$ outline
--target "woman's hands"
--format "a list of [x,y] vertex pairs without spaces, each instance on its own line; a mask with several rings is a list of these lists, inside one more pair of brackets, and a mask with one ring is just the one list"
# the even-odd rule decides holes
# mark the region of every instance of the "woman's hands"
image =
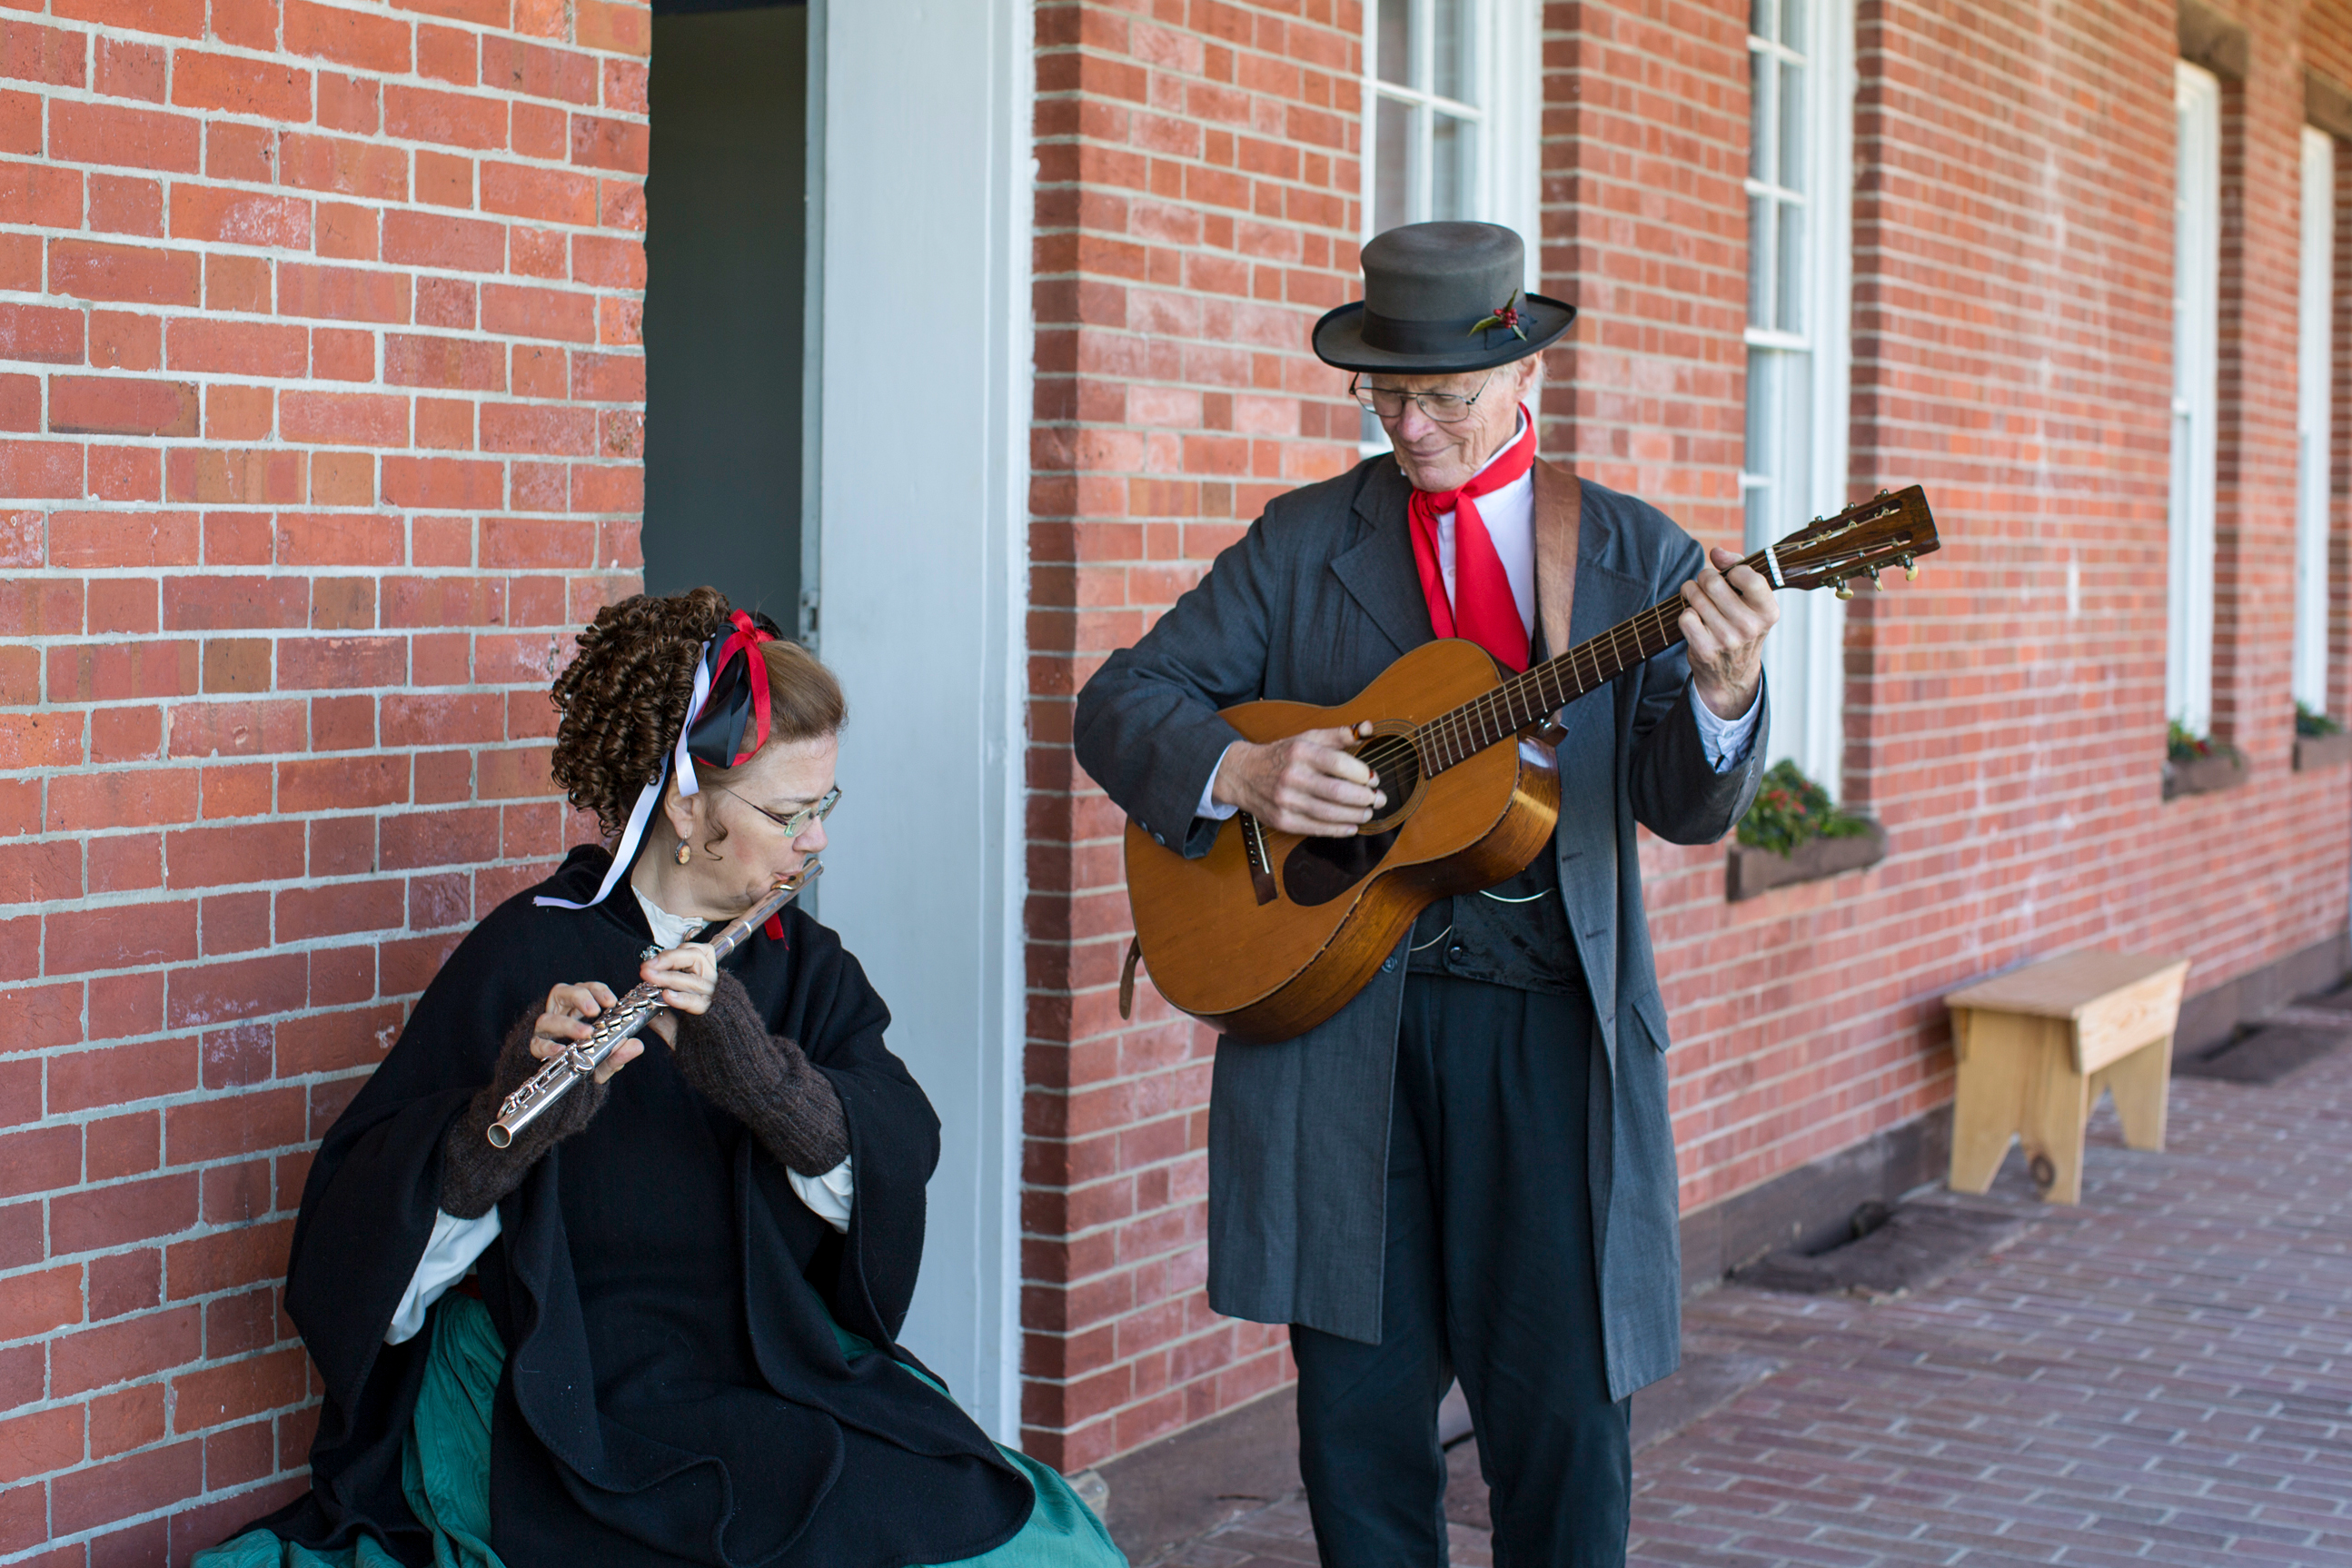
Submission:
[[[593,1034],[593,1025],[587,1021],[600,1016],[617,1001],[608,985],[593,981],[579,984],[561,984],[551,989],[544,1011],[534,1023],[530,1048],[533,1057],[542,1061],[552,1058],[572,1045],[588,1040]],[[633,1037],[622,1043],[593,1076],[595,1082],[604,1083],[643,1051],[642,1040]]]
[[663,1002],[672,1012],[656,1015],[650,1025],[668,1045],[677,1045],[677,1014],[701,1015],[709,1007],[719,973],[715,951],[707,943],[688,942],[657,954],[641,966],[640,980],[663,987]]
[[[661,987],[663,1003],[673,1012],[656,1015],[649,1025],[667,1044],[676,1045],[676,1014],[701,1015],[709,1007],[718,977],[716,952],[706,943],[686,943],[646,960],[639,972],[642,982]],[[545,1008],[534,1024],[530,1050],[541,1061],[552,1058],[572,1045],[588,1040],[594,1033],[592,1021],[618,1002],[611,988],[600,982],[556,984],[549,994]],[[593,1076],[602,1085],[645,1050],[641,1035],[622,1042]]]

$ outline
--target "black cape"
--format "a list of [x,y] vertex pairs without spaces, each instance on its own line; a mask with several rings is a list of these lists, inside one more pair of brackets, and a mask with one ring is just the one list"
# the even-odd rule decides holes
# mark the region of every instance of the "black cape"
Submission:
[[[556,1146],[499,1206],[503,1234],[478,1260],[481,1292],[509,1353],[494,1405],[491,1447],[492,1544],[509,1567],[700,1563],[723,1568],[892,1568],[977,1556],[1016,1533],[1033,1505],[1032,1488],[969,1417],[900,1366],[896,1339],[916,1284],[939,1122],[926,1096],[883,1042],[888,1012],[835,934],[795,908],[784,912],[782,942],[758,932],[727,959],[773,1032],[795,1040],[836,1089],[848,1125],[856,1190],[846,1237],[810,1213],[748,1128],[693,1091],[657,1039],[620,1074],[589,1129]],[[421,999],[396,1045],[325,1136],[306,1185],[289,1259],[287,1307],[322,1376],[324,1397],[308,1495],[264,1522],[281,1536],[321,1548],[345,1545],[364,1531],[412,1565],[430,1562],[429,1539],[402,1499],[400,1454],[432,1336],[387,1347],[382,1340],[434,1227],[442,1133],[491,1073],[502,1038],[558,983],[599,979],[625,994],[652,934],[626,888],[584,912],[533,906],[533,893],[592,897],[610,857],[583,846],[547,882],[504,903],[459,944]],[[893,1353],[844,1360],[826,1316]]]

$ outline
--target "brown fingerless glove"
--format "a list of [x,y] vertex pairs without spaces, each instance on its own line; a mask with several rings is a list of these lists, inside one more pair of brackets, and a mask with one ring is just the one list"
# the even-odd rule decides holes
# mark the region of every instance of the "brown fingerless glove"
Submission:
[[699,1092],[748,1125],[773,1158],[802,1175],[816,1176],[839,1165],[850,1154],[845,1120],[834,1087],[792,1040],[771,1035],[739,978],[721,971],[710,1006],[703,1015],[677,1015],[676,1058],[684,1076]]
[[493,1083],[474,1095],[444,1138],[438,1208],[461,1220],[479,1217],[514,1189],[542,1155],[558,1142],[585,1129],[606,1097],[609,1088],[590,1079],[577,1084],[517,1133],[507,1149],[492,1148],[486,1135],[505,1100],[546,1064],[530,1050],[537,1014],[520,1019],[502,1046]]

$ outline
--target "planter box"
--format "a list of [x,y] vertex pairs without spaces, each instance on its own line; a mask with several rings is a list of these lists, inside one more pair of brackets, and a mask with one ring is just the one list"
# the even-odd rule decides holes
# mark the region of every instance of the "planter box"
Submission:
[[1731,842],[1727,860],[1727,900],[1742,901],[1780,886],[1829,878],[1867,867],[1885,858],[1886,835],[1882,826],[1873,822],[1867,834],[1846,837],[1812,839],[1788,855]]
[[2322,736],[2297,736],[2294,743],[2294,768],[2297,771],[2308,771],[2337,765],[2352,761],[2352,732],[2341,732]]
[[2166,762],[2163,777],[2162,798],[2168,800],[2183,795],[2210,793],[2239,787],[2246,782],[2250,773],[2241,759],[2233,755],[2219,754],[2184,763]]

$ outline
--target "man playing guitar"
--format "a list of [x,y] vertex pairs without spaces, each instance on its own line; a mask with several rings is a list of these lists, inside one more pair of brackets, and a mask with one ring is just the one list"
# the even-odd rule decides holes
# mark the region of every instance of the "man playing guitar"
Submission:
[[1573,308],[1522,291],[1521,238],[1493,225],[1442,223],[1392,229],[1364,247],[1366,298],[1322,318],[1313,345],[1385,427],[1394,451],[1280,498],[1135,647],[1114,655],[1079,695],[1077,759],[1142,829],[1169,849],[1200,857],[1237,810],[1280,832],[1344,838],[1390,804],[1348,729],[1318,730],[1265,745],[1245,742],[1217,710],[1263,697],[1335,706],[1431,637],[1466,637],[1514,670],[1680,592],[1684,640],[1560,714],[1559,825],[1549,852],[1507,883],[1433,903],[1363,991],[1326,1022],[1279,1044],[1220,1043],[1210,1112],[1210,1301],[1219,1312],[1290,1326],[1298,1369],[1301,1461],[1323,1562],[1336,1568],[1439,1568],[1447,1561],[1436,1406],[1457,1375],[1469,1403],[1492,1498],[1498,1562],[1622,1564],[1631,1491],[1630,1394],[1678,1364],[1678,1201],[1664,1056],[1668,1041],[1643,917],[1635,824],[1684,845],[1719,839],[1754,796],[1766,747],[1761,642],[1779,616],[1769,584],[1726,551],[1706,552],[1657,510],[1536,459],[1533,409],[1544,350],[1567,330]]

